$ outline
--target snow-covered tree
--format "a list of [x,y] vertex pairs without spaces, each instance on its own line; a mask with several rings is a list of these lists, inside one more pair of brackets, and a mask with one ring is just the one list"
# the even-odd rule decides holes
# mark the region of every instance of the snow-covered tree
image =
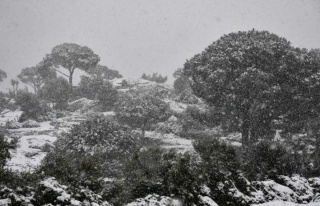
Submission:
[[157,83],[163,83],[167,81],[167,76],[163,77],[161,76],[163,75],[156,73],[151,74],[153,75],[146,75],[144,72],[141,78],[149,81],[153,81]]
[[142,135],[144,138],[146,126],[155,123],[167,120],[170,116],[169,105],[165,102],[160,99],[149,94],[139,94],[135,92],[132,93],[128,93],[119,98],[118,102],[116,104],[116,116],[119,121],[135,128],[140,128],[142,131]]
[[107,66],[103,66],[98,64],[98,65],[89,69],[88,72],[93,79],[97,78],[101,78],[106,80],[110,80],[116,78],[122,78],[122,75],[116,70],[109,69]]
[[24,83],[31,86],[34,90],[35,94],[37,94],[42,85],[44,85],[45,82],[53,78],[56,78],[56,73],[53,69],[49,68],[43,69],[43,66],[41,62],[40,64],[36,65],[38,66],[24,68],[18,76],[19,80]]
[[196,55],[185,63],[183,73],[189,77],[192,81],[191,86],[194,93],[205,100],[226,116],[228,120],[233,122],[240,127],[237,129],[242,132],[242,140],[244,145],[248,145],[249,141],[254,141],[259,136],[269,136],[272,134],[271,129],[271,122],[290,109],[288,105],[300,88],[302,80],[310,75],[308,68],[304,66],[304,58],[307,54],[307,51],[295,48],[285,39],[266,31],[258,31],[253,30],[246,32],[231,33],[223,36],[208,47],[200,54]]
[[88,71],[90,68],[95,67],[100,60],[99,56],[92,51],[91,49],[86,46],[82,46],[72,43],[64,43],[53,48],[50,57],[52,61],[55,66],[61,66],[69,71],[69,75],[65,75],[69,78],[70,93],[72,94],[72,86],[73,76],[74,72],[77,68],[81,70]]

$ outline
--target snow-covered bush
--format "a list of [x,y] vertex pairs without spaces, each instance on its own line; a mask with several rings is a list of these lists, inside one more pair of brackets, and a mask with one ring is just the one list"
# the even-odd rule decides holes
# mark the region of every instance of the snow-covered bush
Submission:
[[241,170],[241,163],[236,152],[235,148],[220,140],[215,137],[209,136],[205,136],[194,141],[193,145],[196,151],[199,155],[201,159],[199,166],[199,175],[205,184],[210,190],[209,194],[212,199],[220,205],[248,205],[250,199],[246,197],[253,191],[249,181],[242,175]]
[[64,184],[72,184],[78,186],[86,186],[93,190],[100,190],[102,186],[104,177],[117,176],[121,176],[121,172],[122,162],[135,150],[140,147],[140,136],[127,127],[121,126],[102,117],[97,117],[73,126],[70,132],[62,134],[54,144],[55,148],[44,158],[40,171],[43,171],[46,175],[55,177]]
[[291,175],[297,171],[297,164],[294,160],[292,152],[287,147],[282,144],[278,142],[266,141],[261,141],[252,145],[246,149],[244,157],[244,161],[245,163],[243,168],[247,176],[252,180],[262,180],[266,178],[270,178],[274,179],[276,175]]
[[192,156],[186,153],[184,154],[178,154],[173,151],[166,152],[158,148],[151,148],[139,151],[133,154],[130,160],[126,163],[124,172],[125,176],[125,184],[124,182],[125,193],[128,199],[126,200],[133,200],[137,198],[142,198],[150,194],[156,194],[166,196],[175,197],[181,201],[183,205],[189,205],[198,204],[200,200],[199,198],[200,190],[200,183],[197,175],[195,162]]
[[167,120],[169,121],[161,122],[160,122],[155,125],[154,126],[155,131],[167,134],[172,133],[178,135],[182,132],[182,125],[180,125],[177,121],[173,121]]
[[18,122],[12,121],[8,121],[10,122],[6,122],[6,128],[9,129],[19,129],[21,126],[22,125]]
[[142,135],[144,138],[145,129],[152,124],[167,120],[171,116],[168,104],[160,99],[152,95],[146,94],[148,95],[142,94],[137,94],[133,93],[129,93],[124,95],[120,97],[118,102],[117,102],[115,111],[116,113],[116,117],[120,122],[128,125],[134,128],[138,128],[142,130]]
[[15,145],[10,143],[7,141],[1,131],[0,133],[0,170],[2,170],[2,169],[6,163],[6,162],[11,156],[10,152],[9,150],[14,148],[15,146]]
[[22,122],[28,119],[38,120],[38,117],[41,115],[45,114],[46,110],[46,109],[45,105],[41,104],[41,103],[37,96],[31,93],[24,91],[20,90],[22,91],[18,91],[16,98],[16,104],[21,107],[20,108],[23,112],[23,113],[20,117],[19,122]]
[[136,93],[140,93],[152,95],[155,97],[162,99],[169,98],[173,95],[172,94],[171,88],[168,88],[168,86],[161,84],[150,84],[146,85],[138,86],[130,91],[128,92],[135,91]]
[[196,104],[200,101],[199,100],[193,93],[189,92],[181,92],[175,99],[175,101],[188,104]]
[[143,198],[139,198],[129,203],[125,205],[127,206],[182,206],[182,204],[180,200],[165,196],[160,196],[156,194],[151,194]]
[[60,184],[54,177],[49,177],[38,183],[37,188],[36,186],[35,193],[31,201],[33,205],[37,206],[50,204],[53,205],[71,205],[75,206],[86,205],[99,206],[97,205],[106,206],[110,206],[109,202],[103,201],[102,197],[99,195],[86,188],[80,189],[77,191],[75,191],[71,188],[65,185]]
[[31,128],[40,127],[40,124],[34,120],[29,119],[27,120],[22,123],[22,127],[25,128]]

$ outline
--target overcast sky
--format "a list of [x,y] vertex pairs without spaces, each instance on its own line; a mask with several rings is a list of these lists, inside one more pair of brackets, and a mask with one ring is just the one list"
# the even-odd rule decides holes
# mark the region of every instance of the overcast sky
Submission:
[[[201,51],[224,34],[254,29],[259,30],[266,30],[286,38],[295,46],[307,48],[320,48],[320,0],[187,0],[100,0],[87,1],[75,0],[14,0],[0,0],[0,68],[8,73],[8,80],[15,78],[22,68],[36,65],[55,46],[62,43],[74,43],[87,46],[101,57],[100,63],[118,71],[126,77],[139,77],[144,73],[158,72],[172,79],[172,73],[178,68],[182,67],[185,61]],[[9,87],[7,83],[0,83],[1,88]]]

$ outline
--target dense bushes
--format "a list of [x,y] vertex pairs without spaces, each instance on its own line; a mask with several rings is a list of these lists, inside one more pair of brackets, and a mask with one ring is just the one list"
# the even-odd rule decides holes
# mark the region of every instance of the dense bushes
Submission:
[[118,94],[117,90],[113,88],[112,84],[110,82],[106,81],[101,77],[99,77],[91,78],[86,76],[82,76],[81,79],[79,86],[76,91],[77,95],[80,97],[84,97],[88,99],[94,100],[98,100],[100,104],[103,108],[104,110],[112,108],[117,100],[118,96]]
[[244,169],[247,175],[250,179],[257,180],[262,180],[266,178],[270,178],[274,179],[276,175],[291,175],[299,170],[297,168],[299,161],[295,161],[294,156],[292,151],[288,149],[282,144],[278,142],[262,141],[255,144],[248,148],[243,151],[245,164],[244,165]]
[[0,133],[0,171],[5,166],[7,159],[10,159],[11,155],[9,151],[10,149],[14,149],[15,147],[16,142],[15,141],[9,142],[5,139],[4,135],[1,130]]
[[60,78],[55,78],[47,81],[43,87],[41,88],[39,93],[40,97],[51,103],[53,103],[53,108],[58,109],[65,109],[68,105],[67,103],[69,99],[69,84],[67,80],[62,77],[58,77]]
[[161,76],[163,75],[156,73],[151,74],[153,75],[147,75],[144,73],[141,78],[149,81],[153,81],[157,83],[163,83],[167,81],[167,76],[163,77]]
[[22,122],[28,119],[31,119],[38,120],[40,116],[45,114],[47,109],[50,109],[45,106],[46,105],[41,104],[41,103],[37,96],[31,93],[25,91],[19,90],[16,97],[16,104],[21,107],[20,108],[23,112],[19,120],[19,122]]
[[122,96],[117,102],[115,110],[116,114],[116,118],[122,123],[129,125],[133,128],[137,128],[141,129],[143,138],[146,128],[152,124],[163,121],[167,120],[170,116],[169,105],[161,99],[149,94],[140,94],[133,92],[134,93],[129,93]]
[[43,161],[40,171],[42,171],[48,176],[54,176],[60,181],[65,184],[88,186],[93,190],[97,190],[101,189],[100,185],[102,181],[103,177],[117,177],[121,176],[121,171],[122,163],[126,158],[130,156],[131,152],[140,147],[140,141],[139,136],[128,128],[121,126],[102,117],[96,117],[80,124],[73,126],[70,132],[62,135],[55,143],[55,149],[47,155]]
[[138,151],[132,155],[131,159],[125,164],[125,172],[124,193],[128,199],[126,201],[132,200],[143,197],[155,193],[159,195],[170,196],[179,199],[183,202],[183,205],[192,205],[196,204],[200,201],[198,196],[200,193],[200,183],[196,173],[196,163],[194,160],[192,155],[186,153],[184,154],[178,154],[173,151],[166,152],[158,148],[151,148],[146,150]]

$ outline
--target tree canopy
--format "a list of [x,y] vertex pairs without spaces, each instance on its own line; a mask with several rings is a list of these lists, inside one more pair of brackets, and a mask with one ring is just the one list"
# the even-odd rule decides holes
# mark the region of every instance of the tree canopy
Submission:
[[103,66],[98,64],[97,66],[91,68],[87,71],[93,79],[94,78],[100,78],[104,79],[109,80],[116,78],[122,78],[123,76],[116,70],[109,69],[107,66]]
[[167,81],[167,76],[163,77],[162,75],[157,73],[153,73],[152,75],[147,75],[144,73],[141,78],[149,81],[153,81],[157,83],[163,83]]
[[238,130],[242,132],[242,138],[243,144],[248,144],[250,139],[254,141],[257,137],[270,134],[272,121],[278,118],[287,112],[295,106],[293,100],[303,92],[303,88],[311,88],[307,84],[309,78],[316,73],[317,69],[312,65],[310,55],[307,50],[295,48],[285,39],[266,31],[258,31],[253,30],[246,32],[231,33],[222,37],[210,45],[201,53],[196,55],[185,63],[183,70],[184,74],[191,79],[191,86],[194,93],[205,100],[218,110],[232,122],[239,126]]
[[142,131],[142,136],[144,137],[146,126],[157,122],[164,121],[169,118],[170,114],[169,109],[169,105],[165,102],[160,99],[149,94],[138,94],[134,93],[124,95],[120,97],[117,103],[115,111],[116,111],[116,116],[119,121],[135,128],[140,128]]
[[73,43],[64,43],[53,48],[50,56],[54,65],[57,67],[60,66],[68,70],[69,72],[69,81],[70,91],[72,94],[72,88],[73,74],[75,70],[77,68],[81,70],[87,71],[91,68],[95,67],[100,60],[100,57],[92,51],[89,47],[85,46],[81,46]]
[[18,76],[19,80],[24,83],[31,86],[34,90],[35,94],[37,94],[42,85],[47,81],[53,78],[56,78],[56,72],[52,69],[49,67],[43,68],[45,67],[42,61],[37,66],[24,68]]
[[6,77],[7,79],[7,75],[5,71],[4,73],[4,71],[0,69],[0,82],[2,82]]

